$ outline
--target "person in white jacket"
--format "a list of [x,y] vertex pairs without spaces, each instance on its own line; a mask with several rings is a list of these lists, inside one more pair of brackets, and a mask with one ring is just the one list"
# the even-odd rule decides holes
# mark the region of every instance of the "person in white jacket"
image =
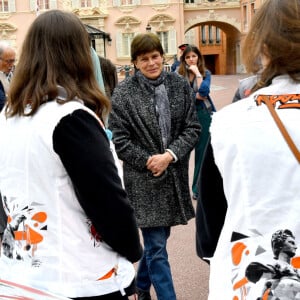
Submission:
[[260,70],[259,79],[252,88],[249,96],[241,101],[231,104],[214,114],[211,126],[211,143],[207,148],[199,184],[200,197],[197,203],[196,221],[197,235],[197,252],[200,257],[210,263],[209,300],[232,299],[240,300],[273,299],[297,300],[300,296],[300,287],[299,282],[286,277],[286,272],[271,273],[269,278],[278,280],[268,282],[260,280],[256,283],[250,275],[248,266],[255,262],[265,266],[274,265],[274,254],[270,243],[273,233],[283,229],[294,234],[289,239],[292,256],[290,263],[291,273],[298,274],[295,270],[300,267],[299,261],[300,214],[298,209],[300,196],[300,86],[300,0],[266,0],[256,13],[243,46],[243,59],[249,73],[257,74]]
[[7,217],[7,224],[3,234],[0,260],[1,280],[9,281],[73,299],[108,300],[126,299],[135,292],[135,271],[133,263],[138,261],[142,254],[142,249],[135,217],[118,172],[118,162],[113,145],[107,136],[103,124],[111,103],[101,91],[95,78],[91,56],[88,35],[83,24],[75,14],[52,9],[38,16],[31,26],[24,41],[19,63],[16,69],[6,106],[0,114],[0,191],[2,203]]

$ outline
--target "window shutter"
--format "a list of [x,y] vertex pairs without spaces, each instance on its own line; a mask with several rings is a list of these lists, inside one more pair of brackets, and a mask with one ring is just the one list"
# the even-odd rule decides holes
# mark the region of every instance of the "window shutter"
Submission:
[[116,47],[117,57],[121,57],[123,56],[122,41],[122,34],[121,32],[117,32],[116,37]]
[[92,0],[92,6],[93,8],[97,7],[98,9],[99,5],[99,1],[97,0]]
[[118,7],[121,6],[121,1],[119,0],[113,0],[113,5],[114,7]]
[[168,43],[169,49],[169,53],[167,54],[177,54],[177,46],[176,31],[175,29],[171,29],[169,32],[169,36],[168,34],[169,39]]
[[57,0],[50,0],[49,7],[51,9],[56,9],[57,7]]
[[80,3],[79,0],[72,0],[72,8],[79,8],[80,7]]
[[8,4],[8,8],[9,12],[16,12],[15,1],[16,0],[9,0]]

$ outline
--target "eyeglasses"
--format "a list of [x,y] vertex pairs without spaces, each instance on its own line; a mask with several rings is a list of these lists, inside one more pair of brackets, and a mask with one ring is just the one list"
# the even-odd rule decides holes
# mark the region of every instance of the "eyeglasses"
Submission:
[[8,64],[14,64],[16,61],[16,59],[10,59],[6,60],[2,58],[0,58],[1,60]]

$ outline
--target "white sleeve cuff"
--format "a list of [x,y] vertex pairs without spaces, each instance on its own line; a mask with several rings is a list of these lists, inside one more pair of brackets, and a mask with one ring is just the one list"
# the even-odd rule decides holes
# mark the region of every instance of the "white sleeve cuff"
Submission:
[[165,150],[170,153],[172,155],[173,159],[173,163],[177,162],[178,160],[177,156],[175,154],[172,150],[168,149]]

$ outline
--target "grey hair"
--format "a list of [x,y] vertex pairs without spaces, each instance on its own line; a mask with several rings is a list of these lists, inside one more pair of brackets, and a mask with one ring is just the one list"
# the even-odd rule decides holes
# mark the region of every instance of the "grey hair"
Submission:
[[0,56],[2,56],[3,52],[7,49],[11,49],[9,48],[13,49],[12,48],[7,42],[3,41],[1,41],[0,44]]

